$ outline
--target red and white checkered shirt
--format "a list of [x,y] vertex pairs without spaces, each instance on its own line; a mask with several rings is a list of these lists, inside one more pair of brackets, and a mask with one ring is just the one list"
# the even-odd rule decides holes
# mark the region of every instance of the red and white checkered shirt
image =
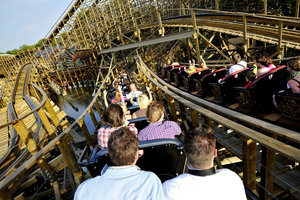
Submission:
[[[107,148],[107,144],[110,136],[113,131],[117,130],[124,126],[121,126],[117,127],[106,127],[108,128],[103,127],[98,130],[98,143],[99,145],[102,149]],[[137,128],[133,125],[135,124],[129,124],[127,127],[131,132],[137,136],[138,132]]]

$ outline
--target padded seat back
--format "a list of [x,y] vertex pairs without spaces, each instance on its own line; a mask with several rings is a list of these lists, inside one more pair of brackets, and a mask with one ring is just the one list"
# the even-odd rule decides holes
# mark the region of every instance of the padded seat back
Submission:
[[131,115],[138,110],[139,110],[139,106],[137,105],[135,106],[131,106],[127,107],[128,111],[130,111],[130,113]]
[[180,67],[175,67],[170,70],[167,74],[168,80],[170,82],[174,82],[175,80],[175,76],[183,70],[187,69],[189,67],[187,66],[178,66]]
[[211,96],[210,90],[208,89],[209,85],[207,85],[211,82],[216,82],[220,79],[226,75],[227,71],[227,69],[226,68],[222,68],[217,70],[216,70],[205,75],[199,80],[201,81],[196,81],[196,85],[195,86],[199,96],[203,97],[206,96]]
[[[183,173],[186,166],[186,159],[185,155],[183,151],[183,145],[179,141],[172,139],[162,139],[160,140],[156,140],[144,141],[139,143],[139,149],[143,151],[143,155],[138,159],[137,164],[142,170],[151,171],[155,173],[161,180],[163,182],[166,180],[176,177],[178,175]],[[99,150],[97,153],[91,154],[87,161],[83,161],[83,158],[86,157],[86,152],[90,151],[88,145],[79,159],[79,165],[87,168],[92,176],[93,177],[99,175],[103,167],[107,164],[112,165],[106,149],[104,150],[95,149],[95,151]]]
[[281,115],[287,118],[295,120],[300,120],[300,94],[295,94],[290,91],[287,91],[283,92],[276,94],[276,101],[278,106],[279,112],[280,110]]
[[175,86],[178,87],[183,85],[183,77],[187,77],[188,76],[188,72],[187,74],[186,69],[184,69],[175,74],[174,75]]
[[147,120],[147,117],[139,117],[141,118],[137,118],[129,120],[127,120],[131,123],[134,123],[136,128],[137,128],[139,132],[141,130],[150,124],[149,123]]
[[236,92],[234,89],[235,86],[239,86],[246,85],[246,75],[247,73],[250,69],[246,67],[241,70],[237,71],[234,73],[228,75],[223,78],[222,79],[219,83],[214,84],[210,84],[211,86],[211,91],[213,95],[216,99],[221,100],[223,101],[228,100],[232,101],[235,100]]
[[167,72],[170,71],[171,68],[174,67],[179,66],[177,65],[168,65],[161,67],[161,74],[162,78],[166,78],[167,76]]
[[287,70],[286,66],[280,66],[263,75],[259,77],[251,83],[249,87],[251,95],[252,101],[253,101],[255,106],[259,108],[267,109],[271,109],[273,107],[272,98],[273,94],[274,94],[281,90],[285,90],[287,82],[289,78],[289,73]]
[[138,159],[137,164],[140,168],[147,171],[151,171],[158,175],[162,182],[169,179],[173,178],[184,172],[186,159],[183,150],[183,145],[179,141],[172,139],[160,139],[162,140],[157,140],[143,141],[139,143],[139,149],[143,149],[143,155]]
[[199,80],[200,79],[205,75],[211,72],[211,69],[207,68],[203,69],[200,69],[197,71],[190,74],[186,76],[183,76],[183,84],[185,89],[191,91],[195,90],[196,86],[195,88],[195,80]]

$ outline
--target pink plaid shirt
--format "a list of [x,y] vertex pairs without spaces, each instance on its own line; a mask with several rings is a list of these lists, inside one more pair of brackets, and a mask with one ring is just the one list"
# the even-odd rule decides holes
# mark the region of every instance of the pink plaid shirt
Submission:
[[[98,143],[99,145],[102,149],[107,148],[107,144],[110,136],[113,131],[117,130],[124,126],[121,126],[117,127],[109,127],[105,128],[103,127],[98,130]],[[135,124],[129,124],[127,127],[131,132],[137,136],[138,132],[137,128],[133,125]]]

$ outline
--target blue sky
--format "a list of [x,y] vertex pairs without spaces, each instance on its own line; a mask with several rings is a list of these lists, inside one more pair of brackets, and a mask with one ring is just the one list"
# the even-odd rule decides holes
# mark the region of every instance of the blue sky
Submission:
[[9,50],[17,49],[24,44],[28,45],[32,45],[38,42],[39,40],[44,38],[51,28],[56,22],[63,13],[74,0],[0,0],[0,52],[4,53]]

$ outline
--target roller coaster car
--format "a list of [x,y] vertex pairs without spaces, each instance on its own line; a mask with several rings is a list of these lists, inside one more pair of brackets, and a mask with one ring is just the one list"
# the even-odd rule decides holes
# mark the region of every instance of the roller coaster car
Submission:
[[205,75],[200,79],[193,80],[195,81],[195,87],[197,92],[200,97],[211,96],[211,93],[209,89],[208,90],[209,84],[209,83],[213,83],[216,82],[227,74],[227,70],[226,68],[223,68],[216,70]]
[[300,120],[300,94],[295,94],[291,92],[285,91],[286,92],[281,92],[277,94],[276,95],[276,101],[278,106],[279,112],[280,110],[281,115],[287,118],[295,120]]
[[179,71],[178,73],[174,74],[174,84],[176,87],[183,86],[183,80],[184,80],[183,78],[188,76],[188,72],[187,74],[186,69]]
[[240,105],[250,110],[260,110],[269,111],[273,109],[272,95],[276,93],[281,90],[284,90],[289,77],[289,73],[287,70],[286,66],[279,66],[271,71],[259,77],[252,82],[248,88],[242,87],[234,87],[234,89],[237,93],[237,99]]
[[[186,158],[183,149],[183,145],[178,141],[174,139],[162,139],[156,140],[144,141],[140,142],[138,148],[143,152],[141,157],[138,160],[136,165],[140,167],[142,170],[151,171],[155,173],[161,180],[163,182],[166,180],[173,178],[184,172],[186,165]],[[86,167],[90,173],[92,177],[99,175],[102,169],[105,165],[111,166],[112,164],[109,157],[106,149],[102,150],[97,147],[91,151],[87,145],[80,157],[78,162],[81,167]]]
[[234,89],[235,86],[242,86],[246,85],[246,75],[247,73],[250,69],[247,67],[243,69],[235,72],[226,76],[219,81],[215,83],[209,83],[209,84],[211,91],[212,94],[216,100],[220,100],[222,103],[226,101],[234,101],[236,96],[236,92]]
[[139,130],[137,131],[140,131],[144,128],[149,125],[149,122],[147,121],[147,117],[139,117],[141,118],[137,118],[129,120],[127,120],[131,123],[134,123],[136,128]]
[[[134,107],[130,101],[132,99],[127,99],[125,100],[124,100],[127,106],[128,110],[132,108],[133,110],[135,107],[135,105]],[[136,102],[137,100],[137,99],[135,96],[133,99],[133,102]],[[122,95],[125,96],[126,96],[126,94]]]
[[127,106],[127,110],[131,112],[130,113],[131,115],[138,110],[139,110],[139,106],[137,105],[135,106]]
[[166,65],[162,67],[161,68],[161,76],[162,78],[166,78],[167,76],[167,72],[171,70],[172,68],[180,66],[178,65]]
[[195,84],[196,81],[199,80],[205,75],[211,72],[211,69],[207,68],[203,69],[199,69],[198,71],[192,73],[187,76],[183,76],[183,83],[185,90],[190,91],[194,91],[196,89]]
[[175,67],[171,69],[171,70],[167,72],[167,78],[170,83],[175,81],[176,83],[176,78],[175,78],[178,74],[179,73],[182,71],[183,71],[188,68],[186,67],[188,66],[177,66],[179,67]]

